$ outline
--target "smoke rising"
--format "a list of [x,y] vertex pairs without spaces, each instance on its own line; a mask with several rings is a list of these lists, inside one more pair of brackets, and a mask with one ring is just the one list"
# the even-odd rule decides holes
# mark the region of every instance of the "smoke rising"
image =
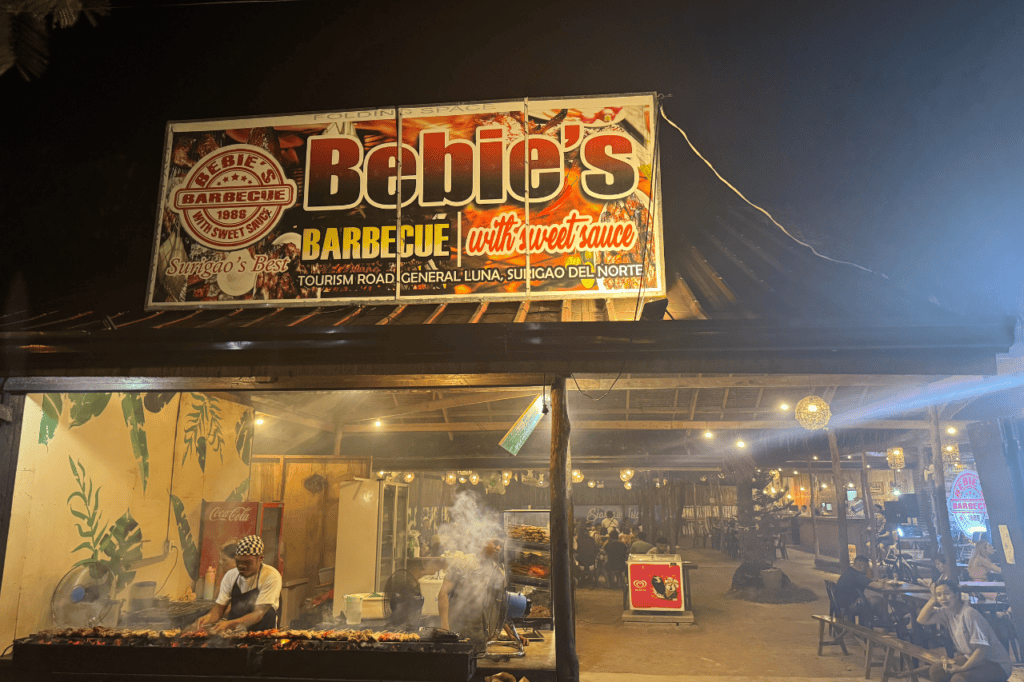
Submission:
[[438,532],[442,537],[442,548],[447,552],[460,552],[470,555],[477,555],[489,540],[498,539],[504,546],[505,538],[499,513],[487,507],[478,493],[466,490],[457,493],[450,511],[451,521],[440,526]]

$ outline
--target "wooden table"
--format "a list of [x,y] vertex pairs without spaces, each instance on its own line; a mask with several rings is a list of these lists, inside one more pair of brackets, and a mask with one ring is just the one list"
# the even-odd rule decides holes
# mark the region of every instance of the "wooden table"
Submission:
[[1006,589],[1005,582],[987,581],[968,581],[960,583],[961,592],[977,593],[982,592],[1005,593]]
[[930,594],[930,587],[916,584],[903,582],[895,583],[888,581],[880,584],[876,581],[866,588],[886,596],[895,596],[901,594],[909,593]]

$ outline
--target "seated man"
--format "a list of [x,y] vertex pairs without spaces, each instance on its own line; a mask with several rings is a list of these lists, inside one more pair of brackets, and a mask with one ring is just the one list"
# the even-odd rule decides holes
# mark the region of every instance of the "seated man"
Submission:
[[220,591],[215,604],[207,614],[199,618],[194,625],[196,629],[208,628],[213,634],[242,627],[250,631],[261,631],[275,628],[282,584],[281,574],[274,568],[263,563],[263,541],[259,536],[251,535],[240,539],[235,549],[235,567],[228,571],[221,582]]
[[630,554],[643,554],[648,552],[655,547],[647,541],[646,533],[642,531],[637,534],[637,539],[632,544],[630,548]]
[[670,553],[667,539],[663,537],[658,537],[655,541],[656,546],[648,551],[647,554],[656,555],[664,555]]
[[609,534],[609,540],[605,546],[604,551],[607,558],[606,572],[609,582],[609,587],[617,585],[624,579],[626,568],[626,561],[628,557],[629,549],[619,539],[619,534],[617,530],[612,530]]
[[943,658],[942,663],[934,664],[929,671],[931,682],[1005,682],[1013,671],[1008,653],[984,617],[976,610],[963,601],[958,583],[951,581],[939,581],[932,586],[932,597],[921,610],[916,621],[922,625],[942,624],[949,633],[958,654],[954,659]]
[[837,581],[835,595],[836,605],[840,610],[842,617],[852,621],[855,617],[860,617],[862,624],[869,627],[884,613],[884,599],[879,595],[865,595],[864,590],[873,582],[870,574],[868,558],[858,554],[851,566],[845,569]]

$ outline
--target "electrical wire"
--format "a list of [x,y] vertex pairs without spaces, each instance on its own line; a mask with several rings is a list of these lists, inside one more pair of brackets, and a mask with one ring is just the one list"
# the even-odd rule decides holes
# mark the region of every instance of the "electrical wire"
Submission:
[[667,117],[662,105],[660,109],[661,116],[673,127],[680,132],[692,151],[711,169],[715,176],[746,203],[763,214],[788,237],[798,244],[807,248],[817,257],[836,263],[848,265],[872,274],[877,274],[887,279],[886,275],[853,262],[836,259],[820,253],[810,244],[799,239],[792,234],[769,213],[763,208],[755,204],[748,199],[735,187],[725,179],[703,155],[696,148],[692,143],[684,130]]
[[175,550],[175,559],[170,571],[164,581],[156,591],[156,593],[160,593],[169,580],[175,569],[179,560],[181,553],[177,546],[172,544],[171,548]]
[[[644,229],[644,239],[641,249],[641,270],[633,321],[637,321],[640,311],[642,301],[647,282],[647,259],[650,234],[650,227],[656,208],[657,187],[660,180],[660,147],[658,131],[660,126],[655,116],[653,136],[654,146],[652,155],[651,174],[651,187],[650,200],[645,218]],[[599,397],[594,397],[583,391],[579,385],[574,373],[570,374],[578,392],[594,402],[602,400],[609,395],[623,374],[629,354],[623,360],[619,372],[607,390]],[[634,337],[631,329],[627,347],[632,346]],[[664,95],[658,95],[659,107]]]

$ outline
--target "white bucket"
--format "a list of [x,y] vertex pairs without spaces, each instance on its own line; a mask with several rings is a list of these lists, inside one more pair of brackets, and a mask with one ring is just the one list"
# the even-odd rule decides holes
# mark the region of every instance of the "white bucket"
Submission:
[[357,625],[361,623],[362,617],[362,595],[346,595],[346,605],[345,614],[347,625]]

